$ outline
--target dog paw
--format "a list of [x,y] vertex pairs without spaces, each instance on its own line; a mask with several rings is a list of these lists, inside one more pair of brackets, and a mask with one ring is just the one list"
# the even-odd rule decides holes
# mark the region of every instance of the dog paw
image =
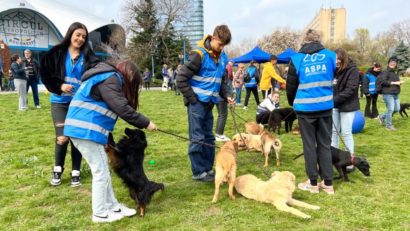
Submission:
[[233,195],[229,197],[233,200],[235,200],[236,197]]
[[319,210],[321,208],[318,206],[312,206],[311,209],[314,210]]
[[302,218],[307,219],[311,219],[311,216],[306,214],[305,214],[301,216]]

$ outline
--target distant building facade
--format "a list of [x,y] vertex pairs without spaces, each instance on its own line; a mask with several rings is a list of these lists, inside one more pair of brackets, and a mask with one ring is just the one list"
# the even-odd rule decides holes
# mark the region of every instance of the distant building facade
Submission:
[[320,31],[322,35],[322,41],[326,43],[330,42],[331,43],[336,43],[345,39],[346,37],[346,8],[332,8],[326,9],[322,8],[308,25],[305,29],[305,31],[309,29],[314,29]]
[[201,40],[203,38],[204,34],[204,19],[203,0],[194,0],[193,3],[194,11],[187,22],[183,26],[182,31],[183,35],[187,37],[189,41],[191,48],[193,48],[197,46],[197,42]]

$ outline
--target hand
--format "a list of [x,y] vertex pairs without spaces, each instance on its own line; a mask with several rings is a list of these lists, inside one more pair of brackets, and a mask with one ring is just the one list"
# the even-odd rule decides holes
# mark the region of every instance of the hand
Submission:
[[152,122],[150,122],[146,129],[151,130],[149,131],[154,131],[158,130],[157,126]]
[[71,92],[71,91],[73,87],[73,85],[67,84],[62,84],[61,86],[61,90],[64,92],[68,93]]
[[230,97],[227,97],[228,104],[233,105],[235,104],[235,102],[234,98]]

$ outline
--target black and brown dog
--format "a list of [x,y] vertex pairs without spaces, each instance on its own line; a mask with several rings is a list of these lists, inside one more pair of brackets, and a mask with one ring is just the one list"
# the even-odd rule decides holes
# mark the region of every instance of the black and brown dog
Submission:
[[[353,165],[357,168],[366,176],[370,176],[370,166],[368,162],[365,157],[359,157],[351,154],[350,152],[346,151],[333,147],[331,147],[332,163],[335,167],[339,173],[339,176],[333,178],[335,179],[339,179],[343,178],[345,182],[346,181],[349,181],[347,174],[346,166]],[[294,158],[294,160],[298,158],[304,154],[302,153],[301,153]]]
[[410,109],[410,103],[401,103],[400,106],[399,112],[402,118],[403,116],[404,118],[403,114],[407,115],[405,116],[408,117],[408,116],[406,112],[407,109]]
[[145,174],[143,166],[144,155],[144,151],[147,146],[146,136],[142,130],[125,128],[125,135],[116,145],[112,135],[110,132],[108,144],[106,150],[109,157],[111,166],[116,173],[122,180],[128,188],[131,197],[136,203],[140,216],[144,217],[146,207],[149,203],[154,193],[159,190],[164,190],[164,184],[150,181]]
[[296,114],[293,109],[294,108],[281,108],[277,109],[274,109],[270,114],[268,122],[268,130],[270,130],[278,134],[280,134],[281,122],[285,120],[285,129],[286,133],[292,130],[293,123],[296,118]]

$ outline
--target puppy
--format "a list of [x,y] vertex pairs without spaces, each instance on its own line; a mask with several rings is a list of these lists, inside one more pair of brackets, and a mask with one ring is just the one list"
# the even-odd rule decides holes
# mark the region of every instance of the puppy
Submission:
[[249,174],[237,177],[235,183],[235,187],[236,191],[246,198],[255,200],[260,202],[269,203],[273,204],[278,210],[288,212],[305,219],[311,218],[311,216],[306,214],[295,208],[288,206],[291,205],[315,210],[319,210],[321,208],[319,206],[311,205],[301,201],[292,198],[292,195],[295,189],[295,178],[294,174],[288,171],[279,172],[278,170],[271,174],[271,178],[267,181],[263,181],[254,176]]
[[278,133],[276,134],[280,134],[281,122],[285,120],[285,129],[286,133],[292,130],[292,126],[295,119],[296,121],[296,114],[293,109],[294,108],[281,108],[277,109],[274,109],[270,114],[268,122],[268,130]]
[[229,186],[228,192],[230,199],[235,199],[233,192],[234,183],[236,178],[236,174],[237,166],[236,161],[238,149],[238,144],[233,141],[228,141],[222,146],[215,159],[216,160],[215,169],[216,172],[215,177],[215,191],[212,202],[216,203],[218,199],[220,188],[223,182],[228,182]]
[[145,214],[146,207],[149,203],[154,193],[159,190],[164,190],[164,184],[151,181],[149,181],[144,171],[143,165],[144,155],[144,151],[147,146],[146,136],[143,131],[136,129],[134,130],[126,128],[125,131],[126,137],[124,136],[116,145],[115,143],[112,134],[109,135],[109,140],[106,149],[112,168],[128,188],[131,198],[135,201],[140,213],[139,213],[142,218]]
[[406,112],[407,109],[410,109],[410,103],[403,103],[399,105],[401,106],[400,107],[399,112],[402,117],[404,117],[403,114],[405,114],[407,118],[408,116]]
[[254,135],[242,133],[235,134],[232,139],[232,140],[238,144],[239,150],[247,149],[250,151],[261,151],[265,158],[264,167],[268,167],[268,159],[272,148],[274,148],[276,156],[276,165],[280,167],[280,151],[282,147],[282,143],[278,138],[271,134],[265,131],[260,135]]
[[[347,174],[346,166],[353,165],[357,168],[366,176],[370,176],[370,165],[366,159],[365,157],[360,157],[353,155],[350,154],[350,152],[346,151],[333,147],[331,147],[332,163],[337,170],[339,174],[339,176],[333,178],[335,179],[339,179],[343,178],[345,182],[346,181],[349,181]],[[294,160],[298,158],[304,154],[302,153],[300,154],[294,158]]]
[[245,123],[245,125],[246,133],[256,135],[260,135],[264,130],[264,126],[261,124],[259,124],[255,122],[249,122]]

